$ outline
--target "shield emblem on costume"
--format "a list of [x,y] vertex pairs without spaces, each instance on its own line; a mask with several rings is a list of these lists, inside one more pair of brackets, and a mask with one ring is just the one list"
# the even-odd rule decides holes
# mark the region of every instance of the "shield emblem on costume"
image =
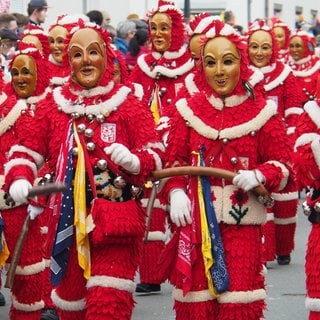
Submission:
[[103,123],[101,126],[101,140],[107,143],[112,143],[116,141],[116,124],[112,123]]

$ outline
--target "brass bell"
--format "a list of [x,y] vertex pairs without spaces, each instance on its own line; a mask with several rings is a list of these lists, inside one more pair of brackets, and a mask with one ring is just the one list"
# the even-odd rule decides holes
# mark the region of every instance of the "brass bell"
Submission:
[[134,198],[138,197],[141,192],[141,188],[140,188],[136,186],[132,185],[130,190],[131,194]]
[[76,157],[77,155],[78,157],[78,148],[76,147],[75,146],[72,150],[72,155]]
[[86,128],[85,124],[82,123],[77,126],[77,130],[79,133],[83,133],[86,129]]
[[91,128],[87,128],[86,130],[85,128],[84,135],[89,138],[93,136],[93,130]]
[[127,184],[125,180],[122,176],[117,176],[114,180],[114,186],[119,189],[121,189],[125,188],[126,184]]
[[90,122],[94,120],[95,116],[92,114],[88,114],[87,117],[88,121]]
[[233,165],[237,164],[238,160],[236,157],[232,157],[230,160]]
[[98,122],[103,123],[105,119],[104,115],[100,114],[98,116],[97,114],[97,118],[96,116]]
[[88,142],[86,146],[88,151],[93,151],[95,148],[95,143],[91,142]]
[[104,171],[107,167],[107,161],[105,159],[101,159],[97,161],[97,166],[100,170]]
[[161,87],[159,94],[161,98],[166,92],[168,90],[164,87],[162,89]]
[[224,143],[222,144],[226,144],[230,141],[226,138],[223,138],[222,142]]
[[74,119],[78,119],[80,116],[81,115],[77,112],[73,112],[72,114],[71,112],[71,117]]

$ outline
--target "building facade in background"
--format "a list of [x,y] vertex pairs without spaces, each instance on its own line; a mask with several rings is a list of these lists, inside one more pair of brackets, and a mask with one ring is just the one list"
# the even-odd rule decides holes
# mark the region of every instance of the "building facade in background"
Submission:
[[[295,24],[298,14],[302,15],[307,22],[311,22],[312,16],[317,15],[320,17],[320,0],[252,0],[189,0],[191,14],[196,14],[203,11],[207,11],[215,15],[219,15],[226,10],[230,10],[234,12],[236,17],[236,24],[242,25],[245,31],[247,28],[248,22],[260,18],[277,16],[287,23],[291,29],[294,29]],[[93,9],[109,11],[111,18],[111,24],[115,27],[131,13],[135,13],[144,19],[146,11],[156,7],[158,0],[121,0],[117,1],[107,0],[70,0],[66,1],[60,0],[47,0],[50,7],[48,11],[48,17],[45,27],[52,23],[57,16],[63,13],[85,13]],[[17,12],[26,14],[29,0],[11,0],[10,12]],[[184,11],[184,5],[186,0],[175,0],[176,5]]]

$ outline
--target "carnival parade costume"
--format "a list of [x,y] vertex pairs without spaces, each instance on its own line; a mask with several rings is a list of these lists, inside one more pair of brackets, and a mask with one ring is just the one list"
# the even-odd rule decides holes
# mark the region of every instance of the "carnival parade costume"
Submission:
[[102,74],[95,86],[87,87],[70,78],[67,84],[56,88],[46,102],[39,105],[36,123],[30,121],[21,140],[23,146],[19,146],[12,153],[12,157],[7,166],[6,186],[10,187],[17,175],[31,182],[34,177],[34,169],[42,159],[48,159],[49,163],[55,167],[55,181],[67,184],[68,188],[63,194],[50,196],[46,209],[57,223],[51,261],[51,280],[55,287],[52,298],[59,312],[60,319],[130,319],[134,305],[132,294],[135,288],[133,280],[139,261],[139,257],[145,230],[145,214],[141,207],[139,196],[140,188],[150,177],[150,171],[161,167],[160,153],[163,145],[158,141],[151,113],[143,107],[128,87],[114,83],[112,76],[114,55],[110,46],[108,35],[99,26],[79,20],[79,27],[74,29],[70,36],[76,50],[81,47],[92,37],[97,39],[94,45],[101,56],[100,61],[108,64],[108,68],[101,70]]
[[[153,43],[151,52],[139,56],[137,63],[130,77],[131,81],[141,84],[143,89],[143,96],[142,100],[143,104],[149,106],[153,114],[155,122],[158,126],[157,130],[165,142],[169,123],[170,116],[174,107],[173,102],[182,86],[185,78],[193,69],[194,65],[189,52],[184,42],[184,27],[183,14],[172,2],[159,0],[157,8],[148,14],[149,22],[149,32],[153,42],[157,41],[157,35],[152,35],[150,24],[154,16],[160,13],[166,15],[172,23],[171,28],[171,40],[166,51],[160,52]],[[155,289],[159,292],[161,283],[157,269],[157,263],[160,254],[168,237],[167,216],[167,204],[162,204],[156,199],[152,213],[147,241],[144,245],[142,259],[139,267],[140,283],[137,287],[137,292],[147,292]],[[145,207],[152,189],[147,185],[145,189],[143,203]]]
[[[293,151],[295,125],[299,116],[303,111],[302,106],[302,99],[299,92],[296,79],[290,67],[277,59],[278,55],[276,40],[271,28],[266,25],[262,20],[248,30],[249,51],[250,63],[263,73],[264,77],[263,81],[266,98],[274,101],[278,108],[278,116],[285,121],[288,136],[291,141]],[[291,176],[285,188],[279,192],[271,194],[275,201],[274,206],[268,210],[267,221],[263,227],[264,233],[264,244],[266,257],[266,261],[272,261],[277,257],[278,264],[283,265],[290,263],[290,255],[294,248],[294,242],[296,226],[296,217],[298,205],[298,188],[294,176]],[[261,41],[261,47],[269,45],[272,51],[267,63],[266,53],[261,53],[263,48],[258,49],[258,40]],[[268,43],[266,39],[270,39]]]
[[[295,144],[294,163],[294,168],[301,188],[308,188],[307,198],[303,205],[303,209],[312,225],[308,238],[305,260],[306,288],[306,292],[305,305],[309,313],[308,320],[315,320],[320,319],[320,314],[319,309],[320,303],[319,262],[319,249],[320,230],[319,209],[320,184],[319,163],[319,147],[320,125],[319,121],[320,115],[320,106],[316,99],[306,103],[304,107],[305,112],[301,116],[297,125],[297,139]],[[318,82],[318,91],[320,84]]]
[[[266,220],[265,208],[251,192],[247,192],[228,181],[212,177],[209,180],[211,194],[204,201],[213,205],[224,250],[226,269],[221,271],[221,278],[216,279],[210,272],[210,244],[215,235],[204,237],[204,230],[212,228],[209,216],[205,219],[198,178],[177,177],[169,179],[162,193],[163,201],[171,200],[171,207],[178,204],[172,202],[174,192],[186,190],[191,208],[190,216],[191,224],[180,225],[166,248],[161,261],[164,275],[168,277],[175,288],[173,292],[176,319],[191,320],[215,319],[222,320],[255,320],[263,317],[266,294],[264,287],[261,226]],[[291,152],[282,121],[276,116],[277,108],[273,102],[264,100],[261,86],[262,74],[247,69],[245,47],[232,27],[225,25],[220,21],[215,21],[213,27],[206,35],[209,44],[211,39],[229,37],[241,53],[241,76],[234,90],[222,99],[204,80],[199,92],[190,97],[181,99],[176,102],[176,112],[172,118],[168,139],[167,156],[167,166],[199,165],[199,155],[207,166],[226,169],[234,172],[257,169],[265,178],[264,185],[270,191],[281,190],[286,186],[290,169],[285,165]],[[224,279],[225,287],[220,291],[220,280]],[[284,147],[279,151],[278,144]]]
[[[38,218],[30,221],[28,234],[22,250],[19,262],[11,290],[12,305],[10,311],[10,319],[17,320],[23,319],[38,320],[40,317],[41,311],[46,305],[43,299],[43,290],[45,263],[43,257],[43,253],[41,227],[41,222]],[[45,99],[49,91],[48,86],[49,82],[46,76],[46,69],[45,60],[38,50],[21,44],[22,49],[16,52],[16,57],[22,56],[30,56],[37,65],[37,73],[39,77],[37,81],[36,88],[33,94],[26,98],[19,96],[11,86],[8,98],[1,106],[1,112],[2,118],[0,123],[1,159],[2,169],[6,163],[9,151],[14,149],[19,137],[25,135],[27,128],[25,125],[29,120],[34,118],[38,104],[43,99]],[[5,225],[5,237],[11,254],[8,260],[9,264],[26,216],[29,214],[30,204],[6,204],[2,191],[1,200],[1,210]],[[4,171],[2,170],[1,175],[4,183]],[[32,184],[36,177],[30,180]],[[8,170],[7,166],[4,170]]]

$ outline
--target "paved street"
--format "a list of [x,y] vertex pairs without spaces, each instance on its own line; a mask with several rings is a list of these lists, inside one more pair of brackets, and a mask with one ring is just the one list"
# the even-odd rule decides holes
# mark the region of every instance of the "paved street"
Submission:
[[[301,205],[298,215],[298,224],[296,236],[296,248],[292,255],[292,261],[290,265],[286,266],[279,266],[276,262],[268,263],[268,267],[266,279],[267,283],[267,291],[268,295],[267,302],[268,309],[266,313],[266,320],[307,320],[307,313],[304,306],[305,284],[304,265],[305,246],[309,232],[310,226],[306,218],[301,211]],[[172,310],[171,286],[167,283],[162,286],[162,293],[149,296],[136,296],[137,303],[132,320],[174,320],[174,314]],[[0,307],[0,320],[9,320],[8,312],[9,308],[9,303],[4,307]],[[2,290],[6,295],[8,301],[9,301],[7,289]]]

